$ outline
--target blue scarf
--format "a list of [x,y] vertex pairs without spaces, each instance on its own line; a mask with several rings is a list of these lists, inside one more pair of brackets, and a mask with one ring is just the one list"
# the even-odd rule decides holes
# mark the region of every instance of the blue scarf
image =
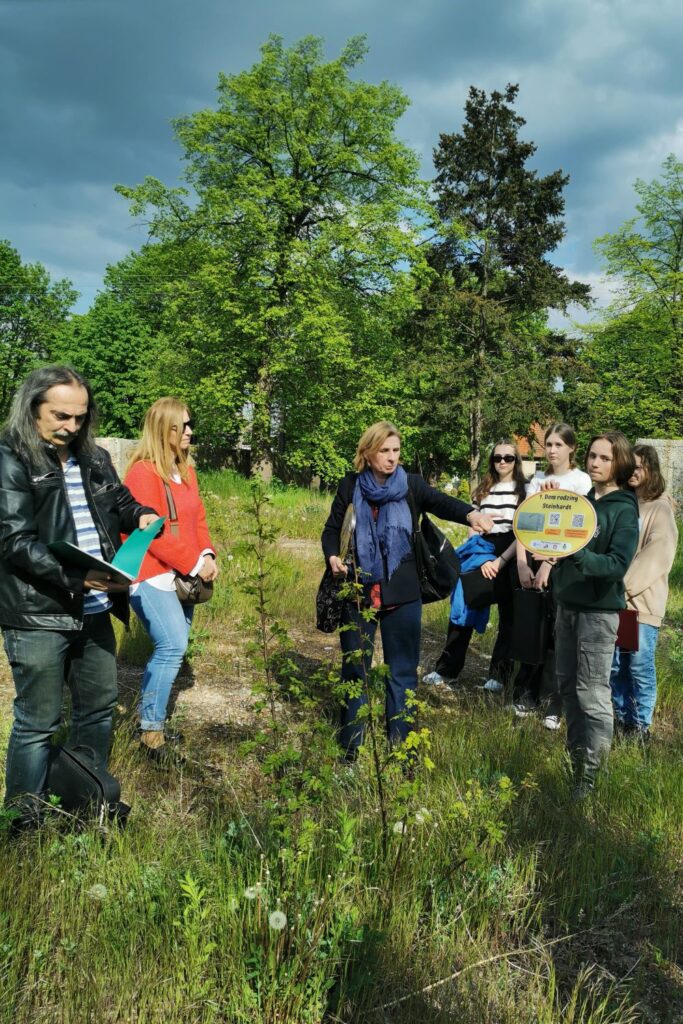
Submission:
[[[358,475],[354,490],[353,503],[356,515],[355,535],[357,555],[364,583],[381,582],[391,578],[399,564],[410,554],[412,547],[412,515],[407,501],[408,487],[408,477],[402,466],[398,466],[383,485],[378,484],[369,468]],[[379,506],[378,518],[375,523],[370,503]],[[386,576],[384,565],[386,560]]]

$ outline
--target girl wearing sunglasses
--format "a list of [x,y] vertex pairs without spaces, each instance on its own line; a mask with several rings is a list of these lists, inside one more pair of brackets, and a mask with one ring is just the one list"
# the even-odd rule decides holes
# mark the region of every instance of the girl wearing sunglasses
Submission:
[[[487,473],[472,496],[473,505],[481,512],[495,518],[495,524],[484,540],[477,539],[475,551],[470,551],[470,540],[459,550],[464,570],[478,566],[483,576],[491,580],[506,571],[505,567],[514,559],[516,548],[512,527],[515,509],[525,496],[525,482],[520,454],[512,441],[503,439],[494,446],[489,456]],[[424,683],[433,684],[456,680],[462,670],[471,637],[475,628],[482,633],[488,616],[486,612],[469,610],[465,604],[458,612],[453,603],[445,646],[438,660],[435,670],[424,677]],[[498,598],[499,629],[489,668],[489,676],[483,688],[490,692],[501,692],[511,677],[513,663],[509,657],[512,633],[512,591],[509,585],[501,587],[502,596]]]

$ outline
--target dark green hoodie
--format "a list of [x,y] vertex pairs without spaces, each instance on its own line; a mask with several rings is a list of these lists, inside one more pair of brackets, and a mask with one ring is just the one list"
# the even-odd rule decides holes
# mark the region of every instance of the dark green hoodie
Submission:
[[635,553],[639,536],[638,504],[633,492],[619,489],[610,492],[596,501],[594,488],[587,495],[597,513],[596,533],[587,546],[574,555],[561,560],[553,573],[553,592],[559,604],[573,611],[617,611],[625,608],[623,578]]

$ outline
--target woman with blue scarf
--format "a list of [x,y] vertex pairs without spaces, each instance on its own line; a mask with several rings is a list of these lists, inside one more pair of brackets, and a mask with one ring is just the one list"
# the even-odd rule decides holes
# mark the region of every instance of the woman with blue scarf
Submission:
[[[356,522],[354,538],[355,558],[363,588],[363,609],[372,608],[376,614],[368,622],[353,602],[345,602],[341,626],[352,626],[339,632],[342,650],[342,678],[352,693],[370,670],[376,627],[379,622],[385,661],[389,669],[386,682],[386,713],[388,738],[393,745],[405,741],[411,727],[406,715],[406,693],[417,689],[422,607],[413,543],[413,519],[409,494],[417,516],[429,511],[442,519],[469,525],[477,532],[489,531],[494,525],[491,517],[430,487],[418,474],[407,474],[400,464],[400,433],[394,425],[384,420],[368,427],[360,439],[354,461],[355,470],[341,481],[322,535],[322,548],[333,574],[347,574],[348,568],[340,558],[340,533],[348,506],[353,503]],[[340,741],[348,761],[354,761],[363,737],[362,722],[357,721],[358,711],[366,702],[364,686],[359,696],[349,697],[342,711]]]

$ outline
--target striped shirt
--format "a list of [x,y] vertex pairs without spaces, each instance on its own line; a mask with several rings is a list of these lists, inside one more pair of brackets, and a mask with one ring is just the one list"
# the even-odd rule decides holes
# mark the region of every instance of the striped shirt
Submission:
[[[76,458],[70,455],[65,465],[64,474],[68,500],[70,505],[76,531],[76,543],[79,548],[87,553],[102,559],[103,557],[99,538],[85,494],[80,466]],[[83,615],[90,615],[109,610],[113,606],[108,593],[89,590],[84,593]]]
[[511,533],[514,514],[519,501],[516,491],[515,481],[503,483],[498,482],[493,485],[491,491],[474,504],[482,513],[498,516],[498,519],[490,533]]

